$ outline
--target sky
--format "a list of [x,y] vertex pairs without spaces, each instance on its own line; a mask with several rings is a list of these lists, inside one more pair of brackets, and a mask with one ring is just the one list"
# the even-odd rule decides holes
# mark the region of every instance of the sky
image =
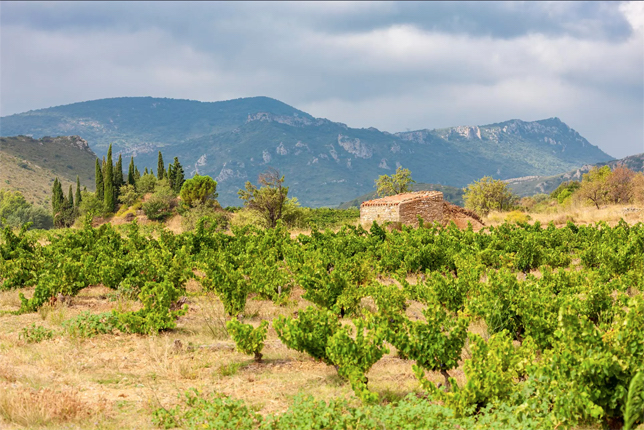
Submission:
[[372,127],[391,132],[462,125],[483,125],[517,118],[529,121],[557,116],[614,158],[644,152],[644,2],[277,2],[237,3],[215,2],[0,2],[0,116],[82,101],[121,96],[149,96],[215,101],[254,96],[270,96],[316,116],[345,123],[352,127]]

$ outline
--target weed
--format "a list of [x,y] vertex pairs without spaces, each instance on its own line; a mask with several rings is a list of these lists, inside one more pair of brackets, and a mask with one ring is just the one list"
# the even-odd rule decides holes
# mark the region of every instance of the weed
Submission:
[[52,339],[53,335],[53,330],[48,329],[42,326],[38,326],[34,323],[28,327],[24,327],[19,335],[20,339],[24,340],[28,343],[38,343],[44,340]]

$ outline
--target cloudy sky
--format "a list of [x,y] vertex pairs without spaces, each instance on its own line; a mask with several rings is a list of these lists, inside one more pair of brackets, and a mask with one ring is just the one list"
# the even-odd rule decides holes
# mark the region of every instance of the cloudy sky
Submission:
[[557,116],[615,158],[644,151],[644,3],[552,2],[494,2],[378,3],[356,2],[305,3],[101,2],[1,2],[0,13],[0,115],[101,98],[125,96],[153,96],[213,101],[261,95],[273,97],[318,117],[324,117],[356,127],[373,127],[390,132],[461,125],[480,125],[515,118],[534,120]]

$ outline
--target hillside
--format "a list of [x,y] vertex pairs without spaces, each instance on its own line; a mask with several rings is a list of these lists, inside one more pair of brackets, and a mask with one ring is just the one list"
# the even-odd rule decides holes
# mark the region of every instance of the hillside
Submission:
[[0,188],[21,192],[30,203],[49,208],[50,202],[51,190],[55,177],[61,178],[63,185],[63,190],[67,192],[69,184],[76,185],[76,176],[80,176],[81,186],[86,186],[90,191],[95,189],[95,162],[96,156],[84,140],[77,136],[60,136],[55,138],[47,137],[37,140],[26,136],[0,137]]
[[[459,206],[464,206],[463,195],[464,193],[462,188],[459,188],[434,184],[416,183],[412,185],[412,191],[439,191],[443,193],[444,200]],[[372,191],[347,202],[343,202],[337,207],[340,209],[345,209],[353,207],[360,207],[361,203],[365,201],[377,198],[376,191]]]
[[620,164],[636,172],[644,172],[644,153],[642,153],[611,161],[585,165],[580,168],[556,175],[546,176],[533,176],[518,178],[514,178],[506,180],[515,193],[521,196],[528,196],[541,193],[551,193],[563,182],[571,180],[581,180],[584,173],[586,173],[594,166],[600,167],[608,164],[612,169]]
[[373,182],[379,175],[393,173],[398,165],[409,168],[418,182],[462,187],[486,175],[504,179],[534,175],[545,176],[612,159],[557,118],[532,122],[516,120],[490,125],[416,131],[392,134],[372,128],[358,129],[324,119],[316,118],[274,99],[259,97],[209,103],[148,97],[105,99],[43,109],[0,118],[2,134],[30,134],[37,138],[45,135],[76,134],[82,136],[99,156],[104,154],[110,142],[114,142],[114,150],[126,156],[134,155],[138,166],[156,167],[157,150],[162,149],[166,162],[178,155],[189,177],[197,172],[213,176],[219,183],[218,191],[223,205],[238,205],[237,192],[247,180],[256,181],[258,174],[270,166],[279,169],[285,176],[291,194],[308,206],[333,206],[373,190]]

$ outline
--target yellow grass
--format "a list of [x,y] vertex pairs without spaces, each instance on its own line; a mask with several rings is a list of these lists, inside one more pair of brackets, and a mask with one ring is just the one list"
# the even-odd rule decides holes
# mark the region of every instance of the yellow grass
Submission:
[[[615,205],[603,206],[598,209],[593,206],[584,206],[577,204],[573,204],[569,207],[565,208],[561,208],[557,211],[552,213],[527,213],[531,219],[528,221],[531,225],[538,220],[545,227],[551,221],[557,226],[565,225],[569,221],[579,225],[591,225],[601,221],[605,221],[612,226],[616,224],[622,219],[631,225],[640,222],[644,222],[644,206],[631,204],[627,205]],[[494,211],[489,213],[484,219],[486,226],[496,226],[502,224],[508,217],[508,212],[498,212]]]

